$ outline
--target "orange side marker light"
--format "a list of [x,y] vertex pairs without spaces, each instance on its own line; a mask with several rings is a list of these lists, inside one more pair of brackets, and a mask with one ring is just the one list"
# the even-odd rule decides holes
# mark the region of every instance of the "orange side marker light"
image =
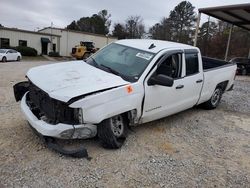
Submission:
[[129,85],[126,87],[127,93],[132,93],[133,91],[133,89],[131,85]]

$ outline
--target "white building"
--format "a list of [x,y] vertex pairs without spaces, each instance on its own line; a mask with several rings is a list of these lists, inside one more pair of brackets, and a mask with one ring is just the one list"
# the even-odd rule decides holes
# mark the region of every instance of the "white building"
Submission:
[[85,32],[69,30],[65,29],[58,28],[54,28],[48,27],[49,28],[45,28],[39,31],[41,33],[50,33],[61,36],[60,45],[60,54],[66,56],[70,56],[70,54],[72,50],[73,47],[80,44],[80,41],[90,41],[95,43],[95,47],[97,48],[101,48],[109,43],[110,43],[117,40],[117,38],[110,37],[102,35],[89,33]]
[[109,43],[117,40],[117,38],[110,37],[102,35],[70,30],[58,28],[50,28],[52,27],[45,28],[37,32],[31,31],[12,28],[0,27],[0,48],[5,48],[13,46],[13,47],[18,46],[26,46],[34,48],[38,51],[38,54],[47,54],[52,51],[57,52],[63,56],[70,56],[73,47],[80,44],[80,41],[91,41],[95,43],[95,48],[101,48]]
[[31,31],[23,30],[12,28],[0,27],[0,48],[4,48],[20,46],[26,46],[34,48],[37,50],[38,54],[47,54],[50,40],[53,38],[53,42],[54,50],[56,51],[60,51],[59,49],[59,45],[61,36],[57,35],[51,35],[51,34],[35,32]]

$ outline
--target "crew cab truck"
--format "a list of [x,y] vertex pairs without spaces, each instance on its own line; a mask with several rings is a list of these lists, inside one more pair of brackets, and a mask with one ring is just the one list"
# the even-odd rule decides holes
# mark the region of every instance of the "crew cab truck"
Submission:
[[46,65],[32,68],[27,73],[27,81],[16,84],[14,88],[16,100],[21,100],[21,109],[32,128],[45,137],[50,137],[64,139],[84,139],[98,136],[103,146],[110,148],[117,148],[121,147],[128,133],[128,127],[148,122],[174,114],[200,104],[207,109],[213,109],[217,107],[224,92],[232,89],[237,65],[201,56],[200,50],[195,47],[178,43],[156,40],[132,39],[130,40],[120,40],[108,45],[84,61],[78,61]]

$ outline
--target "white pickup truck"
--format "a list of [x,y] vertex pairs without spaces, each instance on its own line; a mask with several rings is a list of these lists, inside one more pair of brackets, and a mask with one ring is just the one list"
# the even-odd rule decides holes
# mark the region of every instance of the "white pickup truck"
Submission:
[[224,91],[232,89],[236,70],[236,65],[226,62],[201,56],[200,50],[195,47],[178,43],[154,40],[120,40],[105,47],[84,61],[74,61],[47,65],[31,68],[27,73],[28,81],[19,83],[14,86],[14,92],[17,101],[21,100],[21,109],[32,128],[45,137],[49,137],[65,139],[84,139],[98,136],[104,147],[113,148],[121,147],[127,135],[128,127],[144,123],[168,116],[201,104],[207,109],[213,109],[217,107]]

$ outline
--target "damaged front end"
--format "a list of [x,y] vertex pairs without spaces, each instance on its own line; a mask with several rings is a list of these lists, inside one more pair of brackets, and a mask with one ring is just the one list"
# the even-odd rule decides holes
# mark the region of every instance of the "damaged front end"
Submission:
[[83,122],[81,109],[77,108],[73,108],[69,107],[67,103],[51,98],[48,94],[36,86],[31,82],[29,81],[25,81],[27,82],[22,82],[18,83],[13,86],[14,92],[15,97],[16,101],[20,101],[25,94],[26,93],[27,93],[26,98],[26,103],[29,107],[29,108],[36,117],[40,120],[42,120],[50,124],[55,125],[59,123],[75,125],[82,124]]
[[51,98],[48,94],[39,88],[29,81],[28,81],[18,83],[13,86],[15,99],[18,101],[22,100],[21,105],[23,111],[33,130],[43,137],[43,139],[48,147],[60,153],[65,155],[69,155],[73,157],[88,157],[87,150],[82,147],[76,150],[67,150],[65,149],[57,143],[54,137],[63,139],[84,138],[94,137],[97,132],[95,125],[92,126],[83,124],[83,120],[82,113],[81,109],[77,108],[73,108],[69,107],[67,103]]

